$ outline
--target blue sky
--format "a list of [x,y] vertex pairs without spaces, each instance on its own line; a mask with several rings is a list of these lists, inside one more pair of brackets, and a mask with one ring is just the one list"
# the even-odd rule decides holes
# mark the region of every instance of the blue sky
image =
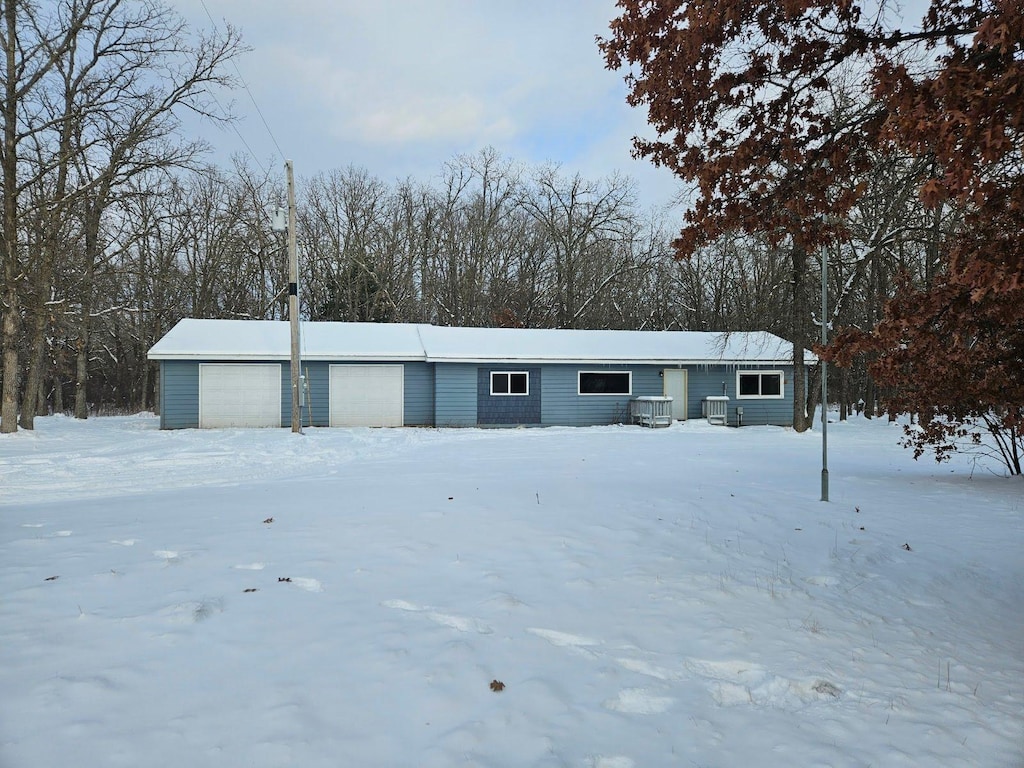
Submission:
[[[290,5],[266,0],[170,0],[194,28],[206,30],[227,20],[240,29],[250,50],[237,64],[284,155],[293,160],[298,177],[356,165],[387,181],[408,178],[429,182],[453,156],[492,146],[506,158],[531,166],[553,162],[566,173],[596,179],[618,171],[635,179],[641,204],[654,207],[669,203],[680,187],[670,173],[630,157],[632,135],[648,132],[643,112],[627,107],[622,74],[605,71],[594,37],[605,32],[616,11],[613,0],[519,0],[515,2],[456,0],[298,0]],[[214,147],[213,159],[224,164],[235,153],[253,153],[265,167],[284,163],[246,92],[239,91],[230,96],[241,119],[235,130],[200,129]]]

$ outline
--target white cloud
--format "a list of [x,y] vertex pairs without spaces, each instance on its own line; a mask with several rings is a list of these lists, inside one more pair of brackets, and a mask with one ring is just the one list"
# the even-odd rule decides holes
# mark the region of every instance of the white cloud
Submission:
[[[355,163],[382,177],[423,176],[425,169],[435,173],[452,155],[491,145],[510,158],[528,163],[555,162],[596,177],[617,170],[632,174],[638,165],[629,155],[632,135],[644,127],[643,116],[626,106],[621,74],[606,71],[595,40],[617,13],[612,0],[520,0],[514,3],[465,0],[301,0],[286,10],[265,0],[204,0],[212,15],[238,25],[252,50],[238,64],[280,145],[311,173]],[[258,117],[250,115],[243,125],[248,141],[272,147]],[[179,8],[199,26],[210,26],[199,0],[179,0]],[[247,110],[248,98],[239,94],[237,104]]]

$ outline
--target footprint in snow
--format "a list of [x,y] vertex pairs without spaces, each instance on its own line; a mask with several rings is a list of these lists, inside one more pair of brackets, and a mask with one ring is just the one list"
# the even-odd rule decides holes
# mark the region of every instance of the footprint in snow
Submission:
[[419,606],[407,601],[395,599],[382,602],[381,605],[384,607],[411,612],[423,613],[428,619],[440,625],[454,629],[461,632],[475,632],[479,634],[493,634],[493,629],[477,619],[460,617],[435,611],[428,607]]
[[607,700],[602,704],[606,709],[631,714],[659,714],[669,709],[674,702],[673,697],[659,696],[644,688],[630,688],[622,690],[614,699]]
[[616,662],[625,669],[658,679],[666,681],[674,681],[682,679],[681,673],[651,664],[643,660],[627,658],[617,658]]
[[600,645],[600,642],[589,638],[555,630],[540,628],[527,628],[526,631],[545,640],[554,646],[567,649],[585,656],[593,656],[597,655],[588,648]]
[[323,586],[321,582],[314,578],[291,577],[291,583],[309,592],[319,593],[323,591]]

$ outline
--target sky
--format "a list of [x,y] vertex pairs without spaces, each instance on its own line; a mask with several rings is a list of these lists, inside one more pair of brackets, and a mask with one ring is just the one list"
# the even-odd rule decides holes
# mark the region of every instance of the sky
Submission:
[[639,200],[645,207],[667,205],[681,188],[670,172],[631,157],[632,136],[649,132],[644,111],[628,107],[622,73],[606,71],[594,37],[605,34],[616,10],[612,0],[521,0],[515,3],[462,0],[307,0],[288,5],[261,0],[170,0],[196,30],[223,29],[225,20],[241,30],[244,42],[252,49],[236,62],[258,108],[243,89],[223,97],[225,104],[233,99],[240,121],[234,129],[196,128],[213,146],[213,160],[226,164],[235,153],[251,154],[265,167],[283,166],[284,158],[292,159],[298,178],[354,165],[386,181],[410,178],[426,182],[438,176],[447,160],[492,146],[502,157],[531,167],[554,162],[566,173],[596,180],[617,172],[635,178]]

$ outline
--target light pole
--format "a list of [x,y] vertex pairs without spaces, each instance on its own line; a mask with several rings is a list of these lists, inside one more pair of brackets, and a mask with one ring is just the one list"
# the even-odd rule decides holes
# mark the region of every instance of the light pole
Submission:
[[[829,485],[827,443],[827,362],[819,357],[819,364],[821,368],[821,409],[822,443],[821,499],[822,502],[829,502]],[[823,349],[827,343],[827,278],[828,262],[827,245],[822,250],[821,279],[821,344]]]

